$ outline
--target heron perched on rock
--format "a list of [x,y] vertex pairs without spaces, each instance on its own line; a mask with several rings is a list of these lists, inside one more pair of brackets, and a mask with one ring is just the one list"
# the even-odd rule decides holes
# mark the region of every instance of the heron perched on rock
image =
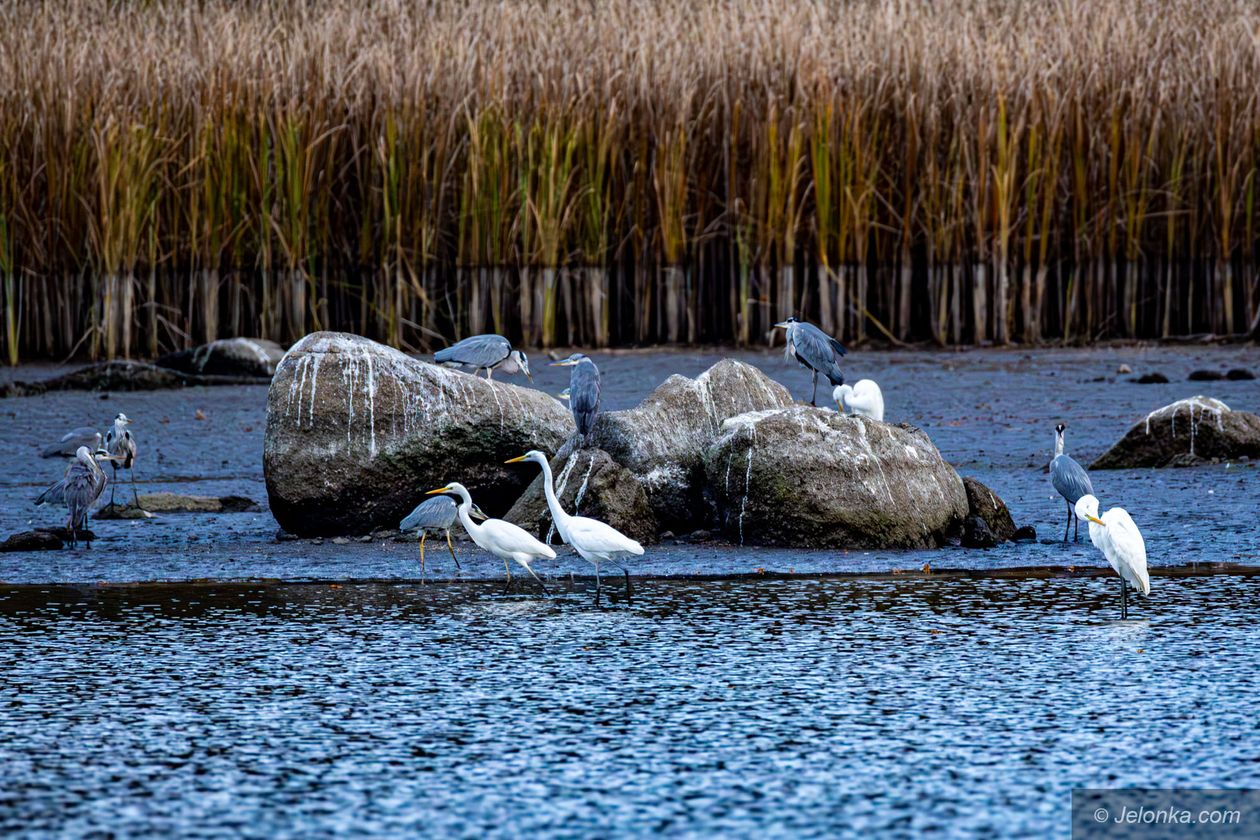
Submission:
[[526,354],[522,351],[513,349],[507,338],[496,334],[481,334],[464,339],[449,347],[439,351],[434,356],[435,362],[446,365],[464,365],[472,367],[476,371],[485,369],[487,380],[492,379],[492,373],[497,369],[506,374],[523,373],[531,383],[532,378]]
[[1113,507],[1099,518],[1099,501],[1091,494],[1085,494],[1075,504],[1076,515],[1089,521],[1088,531],[1091,541],[1103,554],[1110,565],[1119,575],[1121,583],[1121,605],[1122,619],[1127,619],[1127,590],[1130,585],[1146,597],[1151,593],[1144,539],[1129,513],[1122,508]]
[[78,532],[87,530],[89,511],[100,497],[109,480],[98,462],[109,459],[108,451],[99,448],[94,452],[84,445],[76,450],[74,458],[67,467],[63,478],[46,489],[35,501],[36,505],[51,504],[64,504],[68,510],[67,527],[71,533],[70,546],[76,546]]
[[816,394],[818,375],[823,373],[834,387],[844,384],[844,377],[838,362],[847,352],[842,344],[812,324],[790,317],[785,321],[775,324],[774,328],[782,328],[786,330],[785,358],[793,359],[812,371],[812,382],[811,405],[816,405]]
[[571,413],[574,418],[580,440],[585,445],[589,440],[600,407],[601,379],[599,369],[590,358],[580,353],[574,353],[566,359],[552,364],[552,366],[569,366],[573,368],[570,375],[570,384],[567,390]]
[[[420,537],[420,559],[422,579],[425,571],[425,541],[430,532],[444,534],[453,560],[457,569],[461,567],[454,551],[450,533],[457,516],[457,504],[451,497],[443,495],[427,499],[419,504],[408,516],[401,521],[399,528],[401,532],[417,532]],[[473,518],[484,520],[488,518],[475,503],[469,512]]]
[[853,414],[882,422],[884,418],[884,402],[881,390],[875,381],[868,379],[862,379],[852,386],[843,383],[833,389],[833,398],[842,414],[846,408]]
[[1060,423],[1056,425],[1055,453],[1050,465],[1051,482],[1055,489],[1066,501],[1068,512],[1067,522],[1065,526],[1064,543],[1068,542],[1068,533],[1076,516],[1076,532],[1073,539],[1079,540],[1079,516],[1074,507],[1083,496],[1093,494],[1092,482],[1086,470],[1076,461],[1065,453],[1065,424]]
[[546,586],[530,566],[535,559],[554,559],[556,555],[553,549],[538,540],[518,526],[500,519],[488,518],[481,524],[474,523],[471,516],[473,505],[470,494],[461,483],[452,482],[443,487],[428,491],[427,495],[453,494],[461,498],[456,514],[475,544],[504,561],[508,585],[511,581],[509,561],[518,562],[540,585],[544,593],[548,592]]
[[[107,431],[104,437],[103,447],[108,454],[113,470],[113,477],[116,484],[118,469],[129,470],[133,491],[133,500],[136,507],[140,507],[137,494],[133,469],[138,450],[134,436],[126,427],[132,422],[123,412],[115,416],[113,424]],[[114,488],[111,484],[110,506],[114,506]]]
[[74,429],[62,436],[60,440],[43,448],[40,456],[44,458],[63,457],[75,457],[79,447],[86,447],[93,452],[101,447],[102,437],[98,430],[92,427],[80,427]]
[[537,463],[543,470],[545,497],[556,528],[563,541],[571,545],[579,555],[594,565],[597,580],[596,599],[598,604],[601,589],[600,564],[609,562],[619,565],[625,575],[627,600],[633,595],[629,574],[622,561],[632,556],[640,556],[645,552],[640,543],[626,536],[609,525],[588,517],[567,514],[563,509],[555,492],[553,474],[547,458],[541,451],[531,450],[524,455],[508,460],[508,464],[529,461]]

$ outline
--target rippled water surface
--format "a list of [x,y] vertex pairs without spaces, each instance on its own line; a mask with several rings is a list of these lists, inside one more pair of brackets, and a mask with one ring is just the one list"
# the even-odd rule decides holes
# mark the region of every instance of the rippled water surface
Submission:
[[267,837],[438,832],[474,836],[637,833],[818,836],[844,833],[1067,836],[1070,790],[1077,786],[1260,787],[1254,700],[1260,691],[1253,577],[1160,578],[1157,602],[1138,602],[1129,622],[1118,622],[1110,579],[644,581],[631,604],[619,599],[595,609],[587,592],[503,596],[495,584],[223,584],[116,587],[10,587],[0,590],[0,752],[6,779],[0,790],[0,832],[109,836],[227,834]]

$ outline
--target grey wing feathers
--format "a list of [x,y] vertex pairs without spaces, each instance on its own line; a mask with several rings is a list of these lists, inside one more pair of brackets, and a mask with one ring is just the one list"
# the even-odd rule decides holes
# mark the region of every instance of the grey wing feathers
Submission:
[[443,350],[437,352],[434,356],[435,361],[441,363],[458,363],[481,368],[493,367],[504,361],[511,352],[510,342],[504,337],[493,334],[484,334],[467,338]]
[[41,453],[41,457],[48,458],[60,456],[72,457],[80,446],[86,446],[93,450],[100,445],[101,437],[98,431],[91,427],[79,427],[67,433],[56,443],[46,446]]
[[422,529],[447,530],[453,525],[456,516],[457,504],[450,496],[436,496],[419,504],[400,524],[400,530],[404,532],[417,531]]
[[64,493],[66,483],[64,477],[49,487],[36,498],[34,504],[38,506],[49,504],[61,505],[66,503]]
[[1050,467],[1052,485],[1069,503],[1074,505],[1083,495],[1093,495],[1092,483],[1086,470],[1077,462],[1068,455],[1058,455],[1052,461]]
[[570,386],[570,407],[579,433],[584,437],[590,435],[599,408],[601,385],[600,376],[597,366],[588,359],[572,368]]
[[83,526],[87,513],[102,493],[108,483],[108,479],[103,471],[94,472],[79,464],[74,464],[68,472],[63,482],[63,497],[69,511],[71,527],[78,529]]
[[834,387],[844,383],[844,377],[839,365],[839,359],[846,352],[842,345],[812,324],[799,323],[795,331],[796,356],[810,367],[827,377]]

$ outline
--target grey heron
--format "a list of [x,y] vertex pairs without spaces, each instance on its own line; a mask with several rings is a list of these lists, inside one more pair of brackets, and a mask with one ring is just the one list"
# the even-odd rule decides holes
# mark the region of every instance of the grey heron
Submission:
[[[140,507],[134,476],[134,462],[138,452],[135,439],[127,428],[131,421],[123,412],[115,416],[113,425],[105,433],[103,446],[108,454],[113,470],[114,481],[117,481],[117,473],[120,468],[130,471],[133,491],[133,500],[136,507]],[[111,486],[110,506],[114,506],[114,487]]]
[[[420,558],[422,578],[425,572],[425,540],[430,532],[443,533],[448,544],[448,548],[457,569],[461,568],[453,547],[450,532],[457,515],[457,504],[450,496],[435,496],[422,502],[400,523],[399,528],[402,532],[415,532],[419,534]],[[474,504],[470,512],[472,517],[483,520],[489,518]]]
[[1151,593],[1144,539],[1129,513],[1122,508],[1113,507],[1099,518],[1099,501],[1091,494],[1085,494],[1074,505],[1077,517],[1089,521],[1088,531],[1091,541],[1104,555],[1110,565],[1119,575],[1121,584],[1121,605],[1122,619],[1127,619],[1127,590],[1130,585],[1146,597]]
[[1055,427],[1056,434],[1054,456],[1050,464],[1051,482],[1055,489],[1065,500],[1068,512],[1067,522],[1065,526],[1064,543],[1068,542],[1068,533],[1072,525],[1073,517],[1077,516],[1074,540],[1079,540],[1079,515],[1075,514],[1074,505],[1084,496],[1093,494],[1092,482],[1086,470],[1076,461],[1065,453],[1065,424],[1059,423]]
[[601,388],[601,379],[599,370],[590,358],[580,353],[575,353],[564,360],[554,363],[550,366],[569,366],[573,368],[570,374],[570,385],[567,390],[570,409],[575,421],[579,437],[584,446],[588,441],[599,411]]
[[884,421],[884,402],[881,390],[875,381],[868,379],[861,379],[855,385],[841,384],[833,389],[833,398],[842,414],[846,408],[853,414],[880,421]]
[[847,352],[842,344],[812,324],[790,317],[785,321],[775,324],[775,328],[786,329],[785,359],[794,359],[803,366],[812,371],[812,382],[811,405],[816,405],[817,376],[821,373],[835,386],[844,385],[844,377],[838,362]]
[[45,458],[62,457],[75,457],[77,450],[80,446],[85,446],[93,451],[101,447],[102,437],[97,428],[89,427],[80,427],[74,429],[62,436],[58,442],[46,446],[41,452],[41,457]]
[[632,556],[640,556],[645,552],[640,543],[626,536],[607,524],[588,517],[567,514],[563,509],[555,492],[553,474],[547,458],[541,451],[532,450],[523,455],[507,460],[508,464],[531,461],[541,466],[544,478],[544,491],[547,503],[555,525],[563,541],[571,545],[579,555],[594,565],[597,580],[596,603],[599,602],[601,588],[600,563],[610,562],[620,566],[625,576],[627,600],[633,595],[629,574],[622,561]]
[[473,505],[469,491],[461,483],[453,482],[443,487],[428,491],[427,495],[446,494],[456,494],[461,500],[457,508],[457,515],[469,535],[477,545],[504,561],[507,581],[510,586],[511,578],[509,560],[518,563],[539,583],[543,593],[547,592],[546,586],[530,566],[535,559],[553,559],[557,556],[552,549],[518,526],[500,519],[488,518],[481,524],[474,523],[471,516]]
[[510,342],[505,337],[494,334],[481,334],[464,339],[434,354],[435,363],[449,365],[468,365],[476,371],[484,369],[488,380],[492,378],[492,374],[496,369],[508,374],[523,373],[532,383],[532,378],[526,354],[521,351],[512,349]]
[[35,501],[35,505],[52,504],[64,504],[68,510],[67,527],[71,535],[70,546],[77,546],[77,532],[87,530],[89,511],[100,497],[109,481],[98,461],[110,459],[105,449],[97,449],[94,454],[87,446],[81,446],[76,450],[74,459],[68,464],[63,478],[46,489]]

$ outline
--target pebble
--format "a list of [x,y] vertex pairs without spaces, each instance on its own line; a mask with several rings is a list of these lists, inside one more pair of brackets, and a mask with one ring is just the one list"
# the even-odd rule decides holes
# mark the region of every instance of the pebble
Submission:
[[1120,364],[1117,370],[1117,373],[1122,374],[1132,374],[1132,368],[1127,364]]
[[1164,374],[1157,372],[1151,372],[1143,375],[1131,381],[1141,384],[1166,384],[1170,381]]
[[332,539],[332,543],[336,545],[345,545],[349,544],[350,540],[348,538],[339,536]]

